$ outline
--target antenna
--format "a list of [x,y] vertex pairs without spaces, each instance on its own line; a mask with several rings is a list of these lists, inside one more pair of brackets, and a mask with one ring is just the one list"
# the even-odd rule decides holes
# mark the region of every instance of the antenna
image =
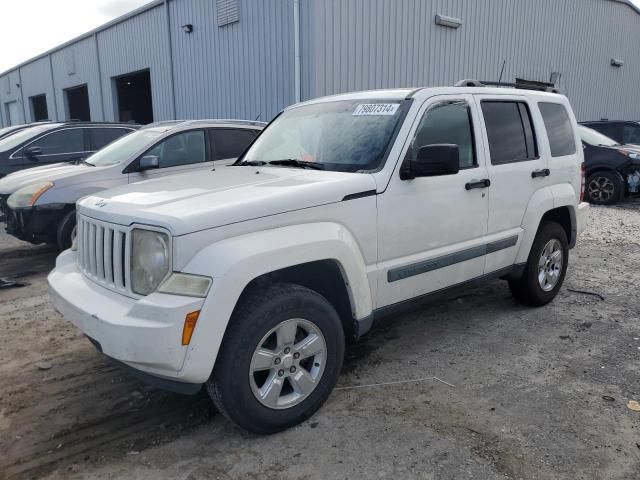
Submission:
[[258,120],[261,116],[261,112],[260,112],[257,117],[256,117],[254,121],[258,121]]
[[501,86],[501,81],[503,74],[506,63],[506,58],[503,62],[499,77],[498,82],[498,87]]

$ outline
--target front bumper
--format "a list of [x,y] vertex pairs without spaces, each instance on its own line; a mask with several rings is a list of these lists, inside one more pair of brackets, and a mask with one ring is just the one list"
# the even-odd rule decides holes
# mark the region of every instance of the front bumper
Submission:
[[6,232],[22,240],[37,244],[45,242],[50,243],[55,242],[59,223],[67,212],[64,204],[53,206],[13,209],[7,206],[5,201],[3,208],[5,216]]
[[[148,380],[155,377],[155,384],[165,389],[187,393],[199,390],[201,384],[185,382],[183,368],[189,347],[181,345],[182,331],[185,317],[188,313],[201,310],[204,299],[155,293],[140,299],[133,299],[111,291],[94,283],[85,277],[77,267],[77,253],[68,249],[58,257],[55,269],[48,275],[49,291],[54,308],[92,340],[104,354],[138,371],[138,375]],[[179,382],[184,385],[173,385],[172,389],[172,382]]]

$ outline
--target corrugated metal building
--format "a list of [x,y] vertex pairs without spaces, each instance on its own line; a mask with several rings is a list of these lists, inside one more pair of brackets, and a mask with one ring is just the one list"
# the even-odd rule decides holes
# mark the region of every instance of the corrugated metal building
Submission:
[[181,118],[230,117],[268,120],[289,103],[319,96],[353,90],[403,86],[450,85],[462,78],[497,80],[504,63],[503,82],[517,78],[555,83],[571,99],[579,119],[640,119],[640,11],[626,0],[169,0],[153,2],[0,75],[0,121],[2,125],[42,119],[138,120],[142,122]]

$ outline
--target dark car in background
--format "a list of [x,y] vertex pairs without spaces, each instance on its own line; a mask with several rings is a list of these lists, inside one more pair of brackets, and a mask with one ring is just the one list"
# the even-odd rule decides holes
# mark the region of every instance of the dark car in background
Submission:
[[636,121],[616,121],[603,120],[599,121],[580,122],[581,124],[597,131],[621,144],[631,144],[640,145],[640,122]]
[[621,144],[597,131],[584,125],[579,125],[579,131],[583,142],[585,166],[586,171],[585,198],[589,203],[607,205],[616,203],[627,196],[640,193],[640,146],[631,144]]
[[0,178],[14,172],[27,168],[63,162],[81,161],[114,140],[139,128],[139,125],[133,124],[93,122],[44,122],[18,131],[0,140]]

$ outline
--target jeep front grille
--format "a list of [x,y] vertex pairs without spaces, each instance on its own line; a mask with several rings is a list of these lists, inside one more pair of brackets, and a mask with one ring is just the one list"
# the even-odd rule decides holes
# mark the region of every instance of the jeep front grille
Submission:
[[118,292],[131,295],[130,266],[130,230],[126,227],[96,220],[81,215],[77,215],[77,236],[76,240],[78,257],[78,264],[83,274],[95,282]]

